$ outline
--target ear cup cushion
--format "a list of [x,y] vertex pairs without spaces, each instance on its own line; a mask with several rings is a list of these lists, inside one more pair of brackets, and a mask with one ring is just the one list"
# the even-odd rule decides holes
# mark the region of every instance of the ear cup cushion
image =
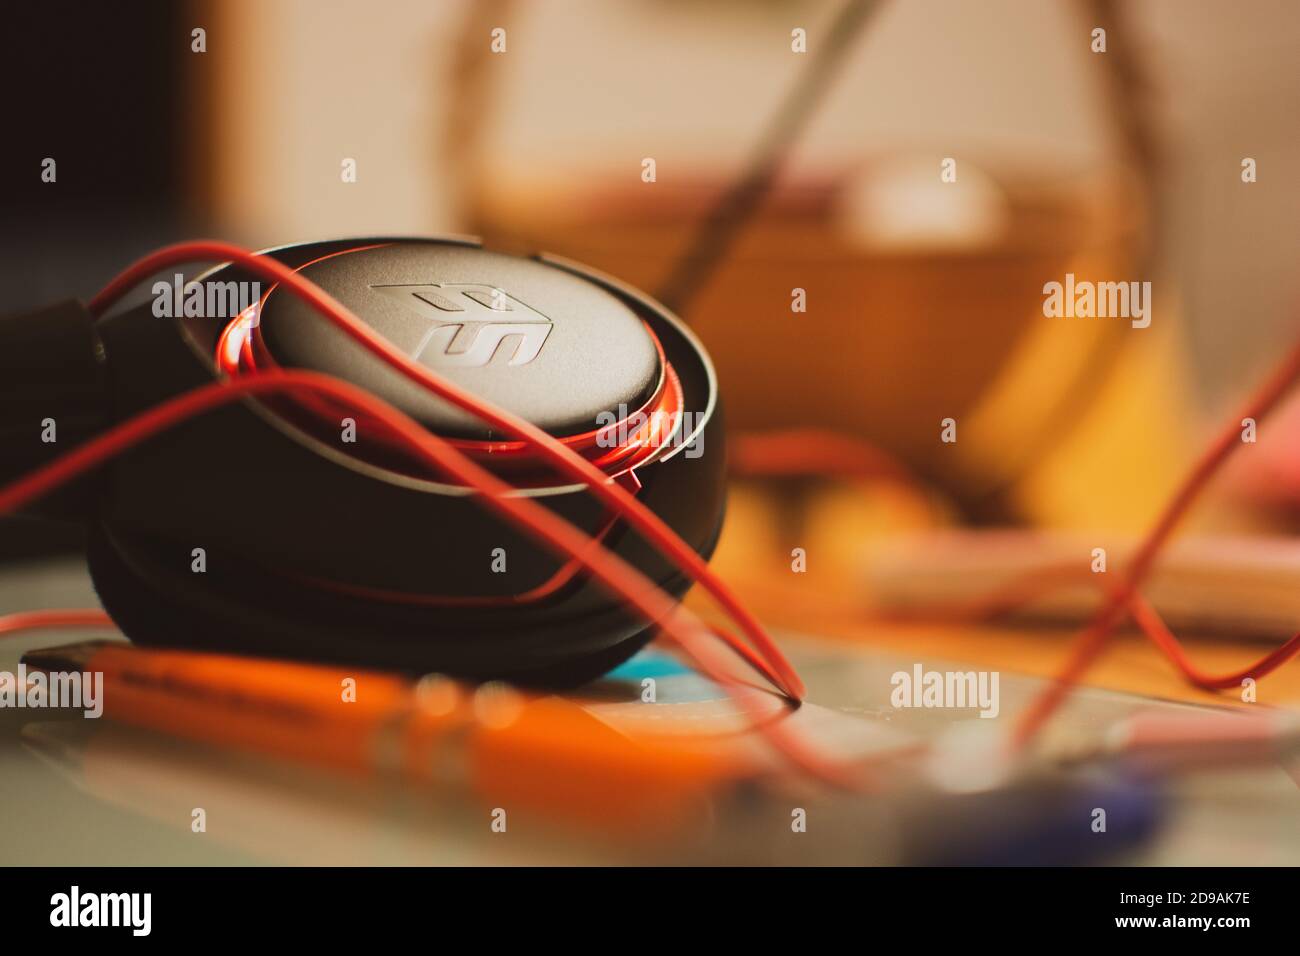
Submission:
[[172,543],[125,536],[99,523],[92,530],[87,551],[91,575],[102,604],[127,637],[139,644],[344,664],[422,674],[434,671],[469,680],[500,679],[533,686],[570,687],[597,678],[638,652],[654,635],[654,628],[617,607],[605,614],[539,628],[529,608],[512,608],[508,614],[485,616],[483,626],[460,629],[443,609],[392,605],[343,595],[266,574],[209,551],[205,573],[191,571],[189,551]]

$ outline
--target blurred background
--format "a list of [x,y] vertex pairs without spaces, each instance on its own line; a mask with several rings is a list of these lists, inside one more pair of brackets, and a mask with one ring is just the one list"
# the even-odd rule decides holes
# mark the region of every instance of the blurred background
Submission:
[[[666,299],[703,338],[721,377],[735,482],[717,565],[767,620],[823,633],[867,634],[867,611],[987,589],[996,573],[1126,545],[1145,530],[1190,463],[1297,335],[1300,135],[1300,6],[1288,1],[904,0],[863,5],[859,18],[824,0],[371,0],[139,0],[127,6],[50,1],[7,5],[0,61],[7,96],[0,190],[0,311],[16,311],[68,296],[88,297],[131,260],[164,242],[209,235],[259,248],[342,236],[473,233],[499,249],[567,255]],[[1175,625],[1273,635],[1299,626],[1300,404],[1293,402],[1259,431],[1189,521],[1192,545],[1152,597]],[[1041,674],[1054,671],[1065,637],[875,632],[869,636],[900,648]],[[1152,323],[1043,317],[1043,286],[1070,273],[1079,281],[1152,283]],[[1187,693],[1150,650],[1124,649],[1095,676],[1104,685],[1170,697]],[[0,561],[78,548],[76,530],[9,520],[0,526]],[[1230,645],[1198,649],[1207,665],[1239,663],[1248,651]],[[14,595],[45,601],[15,564]],[[807,553],[806,574],[790,574],[794,548]],[[43,159],[57,160],[57,181],[41,181]],[[947,418],[957,422],[957,442],[939,440]],[[1093,53],[1094,29],[1106,30],[1106,52]],[[1254,159],[1258,181],[1242,182],[1245,159]],[[792,50],[793,31],[804,31],[807,53]],[[939,178],[951,158],[957,181]]]
[[[322,3],[315,2],[135,3],[130,17],[95,4],[17,4],[8,15],[7,88],[32,91],[8,103],[1,304],[11,311],[70,294],[87,295],[134,255],[181,236],[216,235],[257,247],[342,235],[476,233],[496,246],[566,254],[670,299],[721,196],[754,164],[790,90],[824,48],[843,42],[842,64],[800,107],[778,169],[725,249],[679,306],[715,356],[734,428],[746,431],[815,425],[862,438],[898,461],[932,495],[916,513],[886,508],[899,522],[947,520],[1135,531],[1145,523],[1197,445],[1208,420],[1219,421],[1295,328],[1293,267],[1300,192],[1291,176],[1300,148],[1293,119],[1300,79],[1293,67],[1300,10],[1283,1],[1110,3],[1097,0],[881,3],[850,30],[834,28],[838,3],[789,1],[688,3],[683,0]],[[1069,272],[1098,281],[1152,281],[1155,321],[1144,331],[1113,321],[1050,321],[1041,316],[1042,285]],[[1233,486],[1271,499],[1266,519],[1293,523],[1299,468],[1276,448]],[[790,478],[780,490],[803,524],[816,519],[816,486]],[[1225,507],[1204,509],[1198,519],[1233,527],[1260,519]],[[955,447],[937,441],[943,417],[961,423]],[[40,182],[40,160],[57,158],[58,183]],[[1107,53],[1091,52],[1093,27],[1108,30]],[[1241,182],[1242,158],[1257,161],[1258,182]],[[939,182],[943,159],[956,159],[957,182]],[[805,30],[809,54],[792,52],[792,30]],[[791,313],[793,289],[806,290],[807,313]],[[342,182],[343,160],[356,160],[356,182]],[[655,160],[655,182],[642,181],[644,159]]]
[[[1286,171],[1300,159],[1294,66],[1300,11],[1284,1],[1113,4],[1103,0],[869,3],[859,19],[837,24],[840,4],[796,1],[687,3],[682,0],[136,3],[129,17],[94,4],[19,4],[10,12],[1,306],[10,310],[89,293],[151,246],[188,236],[216,235],[256,247],[354,234],[472,233],[503,249],[546,250],[578,259],[670,300],[704,339],[717,364],[732,429],[745,434],[814,426],[864,441],[911,480],[838,495],[821,478],[772,477],[736,507],[781,506],[747,525],[783,540],[757,543],[759,553],[785,559],[792,544],[855,568],[864,539],[950,523],[1013,524],[1130,535],[1145,526],[1214,423],[1220,423],[1297,327],[1292,262],[1300,189]],[[1193,519],[1202,527],[1294,530],[1300,479],[1295,442],[1262,442]],[[1042,317],[1042,286],[1071,272],[1079,280],[1152,282],[1154,316],[1150,329],[1115,320],[1050,320]],[[736,459],[762,468],[815,474],[831,469],[804,445],[784,451],[789,469],[772,468],[760,445]],[[718,207],[768,153],[780,158],[741,214]],[[791,105],[797,85],[818,57],[837,60],[823,84]],[[54,547],[62,531],[7,535],[7,548]],[[699,241],[706,224],[731,217],[728,241]],[[959,422],[959,442],[939,441],[943,419]],[[57,159],[57,182],[41,181],[40,161]],[[1106,53],[1092,53],[1094,27],[1108,31]],[[941,183],[939,164],[954,158],[957,180]],[[1258,168],[1258,182],[1242,183],[1247,156]],[[791,311],[793,289],[806,294],[806,313]],[[808,54],[793,51],[793,30],[804,30]],[[343,182],[343,163],[355,161],[355,182]]]

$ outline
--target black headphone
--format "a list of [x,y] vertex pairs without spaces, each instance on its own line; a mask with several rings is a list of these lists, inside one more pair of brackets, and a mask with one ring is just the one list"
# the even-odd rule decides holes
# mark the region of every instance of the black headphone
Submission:
[[[134,642],[552,685],[575,684],[605,673],[647,643],[654,629],[574,568],[474,502],[466,488],[431,477],[377,427],[318,400],[244,398],[140,445],[42,503],[39,510],[88,523],[90,573],[107,612]],[[724,511],[724,452],[715,372],[699,341],[665,308],[633,289],[565,259],[505,256],[463,239],[372,239],[301,244],[265,252],[318,285],[414,360],[549,433],[623,485],[707,560],[717,540]],[[527,448],[405,379],[290,294],[229,263],[186,283],[161,281],[148,301],[97,320],[76,301],[0,321],[4,475],[15,476],[138,412],[207,383],[276,366],[327,372],[375,393],[597,540],[677,597],[691,580],[595,500],[587,487],[560,479]],[[57,425],[56,442],[34,441],[43,422]]]

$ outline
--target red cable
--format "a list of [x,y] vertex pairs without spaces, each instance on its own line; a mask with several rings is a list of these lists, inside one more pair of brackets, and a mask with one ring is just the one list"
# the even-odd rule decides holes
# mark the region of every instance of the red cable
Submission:
[[[651,512],[595,468],[535,426],[479,400],[408,359],[329,296],[278,261],[261,258],[241,248],[218,242],[195,242],[164,248],[134,264],[92,300],[90,309],[98,314],[139,281],[170,265],[200,259],[230,260],[282,284],[308,302],[364,347],[407,376],[452,403],[531,444],[558,469],[583,483],[700,583],[739,624],[754,645],[768,657],[790,696],[801,696],[804,687],[763,628],[693,550]],[[1099,655],[1120,619],[1130,610],[1152,639],[1194,684],[1221,687],[1238,683],[1242,677],[1267,673],[1300,649],[1300,635],[1241,673],[1213,678],[1194,669],[1176,640],[1136,591],[1178,523],[1241,440],[1235,421],[1204,454],[1140,547],[1120,586],[1113,590],[1088,627],[1081,634],[1074,653],[1051,687],[1028,709],[1017,728],[1017,743],[1025,744],[1059,706],[1086,667]],[[1300,351],[1297,347],[1242,414],[1261,421],[1300,376]],[[694,647],[686,650],[705,667]],[[676,625],[675,610],[663,619]],[[529,528],[530,532],[547,539],[539,529]],[[722,682],[736,686],[729,678]]]
[[[1142,632],[1171,662],[1190,684],[1204,690],[1221,690],[1238,686],[1245,677],[1261,678],[1300,653],[1300,634],[1295,635],[1270,653],[1238,671],[1220,675],[1212,675],[1198,669],[1158,612],[1140,592],[1135,592],[1128,602],[1127,611]],[[989,620],[1010,613],[1043,594],[1043,586],[1061,586],[1067,583],[1090,584],[1114,593],[1102,576],[1088,571],[1074,563],[1037,569],[971,605],[952,605],[942,617],[949,621]],[[923,616],[933,617],[932,611]]]
[[[906,472],[868,443],[843,435],[801,429],[742,436],[740,452],[732,457],[742,473],[760,475],[820,473],[828,468],[846,477],[868,477],[907,480]],[[1300,634],[1295,635],[1274,650],[1238,671],[1215,675],[1198,669],[1157,611],[1135,587],[1123,607],[1145,635],[1191,685],[1208,692],[1239,687],[1244,678],[1260,679],[1300,653]],[[1080,570],[1076,562],[1035,569],[969,604],[954,604],[937,615],[947,621],[989,620],[1013,611],[1043,594],[1045,590],[1071,583],[1092,583],[1108,591],[1110,598],[1119,601],[1120,589],[1112,589],[1100,576]],[[1234,424],[1207,452],[1201,465],[1169,508],[1188,508],[1197,493],[1239,441],[1238,427]],[[1284,364],[1250,405],[1257,420],[1275,406],[1299,372],[1294,358]],[[1167,512],[1155,530],[1167,538],[1179,515]],[[933,608],[914,616],[929,619],[937,616]]]
[[[730,675],[707,640],[698,639],[706,631],[695,616],[613,552],[591,548],[589,536],[509,485],[395,408],[351,384],[313,371],[271,372],[204,386],[170,399],[116,425],[0,490],[0,513],[12,512],[137,444],[188,419],[244,397],[309,391],[359,409],[390,428],[429,466],[479,492],[476,498],[556,553],[581,563],[595,579],[670,636],[703,673],[727,689],[737,704],[771,701],[766,694]],[[799,768],[827,782],[842,786],[850,784],[847,769],[818,755],[782,721],[756,721],[756,726],[778,751]],[[0,630],[26,627],[67,623],[105,623],[96,611],[40,612],[0,620]]]
[[600,470],[540,428],[486,402],[409,358],[319,287],[279,261],[221,241],[181,242],[151,253],[124,270],[91,300],[89,307],[94,315],[100,315],[130,289],[160,270],[193,261],[231,261],[267,279],[281,283],[371,353],[426,389],[504,432],[530,443],[554,468],[589,487],[592,493],[639,531],[645,538],[711,595],[780,676],[782,690],[797,701],[805,694],[805,685],[758,620],[688,544],[661,519]]
[[[642,324],[657,353],[662,375],[656,393],[622,421],[580,433],[555,438],[560,444],[569,447],[611,478],[626,474],[658,454],[681,422],[683,398],[680,382],[652,327]],[[280,367],[262,337],[262,326],[254,320],[264,309],[279,283],[273,283],[262,295],[259,302],[245,310],[225,327],[218,339],[215,358],[218,369],[231,378],[246,373]],[[467,440],[451,438],[452,445],[490,463],[498,472],[509,466],[513,483],[523,485],[530,476],[514,473],[534,463],[536,451],[527,441],[497,440]],[[300,273],[319,262],[351,253],[384,247],[388,242],[339,250],[293,268]],[[602,438],[607,435],[623,435],[638,415],[643,423],[631,434],[607,447]],[[315,408],[316,415],[337,422],[336,410]],[[533,484],[542,484],[554,476],[540,474],[531,476]]]
[[85,627],[92,628],[105,627],[116,628],[114,622],[104,611],[97,609],[71,609],[69,610],[43,610],[23,612],[0,616],[0,635],[35,629]]
[[1166,655],[1189,682],[1200,689],[1217,690],[1240,687],[1245,678],[1261,678],[1300,652],[1300,632],[1261,659],[1236,672],[1215,676],[1200,670],[1193,664],[1182,646],[1153,607],[1139,594],[1135,594],[1129,605],[1130,612],[1143,631]]
[[1238,416],[1228,424],[1197,462],[1138,549],[1120,584],[1110,595],[1089,624],[1079,635],[1073,653],[1054,681],[1026,710],[1017,725],[1014,739],[1017,747],[1026,745],[1064,701],[1073,685],[1101,652],[1132,601],[1160,551],[1177,525],[1221,466],[1241,444],[1241,420],[1248,417],[1260,423],[1300,378],[1300,347],[1299,343],[1283,360]]

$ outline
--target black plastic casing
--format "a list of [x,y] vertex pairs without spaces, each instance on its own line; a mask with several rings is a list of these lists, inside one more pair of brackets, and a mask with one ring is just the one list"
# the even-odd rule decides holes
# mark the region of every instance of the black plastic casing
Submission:
[[[489,512],[461,487],[401,474],[368,462],[364,434],[350,447],[311,436],[257,400],[247,399],[195,419],[119,457],[104,472],[93,524],[91,570],[106,606],[130,637],[141,642],[343,662],[471,677],[569,683],[602,673],[645,643],[647,625],[585,576],[544,601],[483,607],[444,607],[347,596],[319,581],[431,598],[501,598],[524,593],[548,581],[565,562]],[[524,262],[535,285],[539,268],[553,270],[556,285],[589,284],[652,327],[681,383],[691,436],[636,470],[640,498],[706,559],[714,547],[723,517],[725,456],[715,376],[710,361],[695,337],[660,305],[622,284],[570,262],[541,256]],[[98,322],[113,420],[118,421],[219,377],[213,355],[226,318],[159,318],[148,303]],[[690,583],[620,521],[604,543],[673,594],[682,594]],[[584,486],[560,485],[522,491],[591,534],[600,531],[608,517]],[[266,253],[294,267],[359,246],[393,243],[389,248],[477,249],[470,240],[372,239],[289,246]],[[254,277],[229,264],[200,277],[200,281],[254,281]],[[584,383],[570,378],[553,384],[580,404]],[[504,548],[507,571],[493,571],[493,552]],[[411,275],[408,281],[456,281],[457,276]],[[204,549],[205,571],[193,570],[196,548]],[[493,284],[512,287],[509,264]],[[516,370],[495,362],[502,376]],[[558,329],[566,316],[550,315]],[[594,429],[598,404],[589,408]]]

